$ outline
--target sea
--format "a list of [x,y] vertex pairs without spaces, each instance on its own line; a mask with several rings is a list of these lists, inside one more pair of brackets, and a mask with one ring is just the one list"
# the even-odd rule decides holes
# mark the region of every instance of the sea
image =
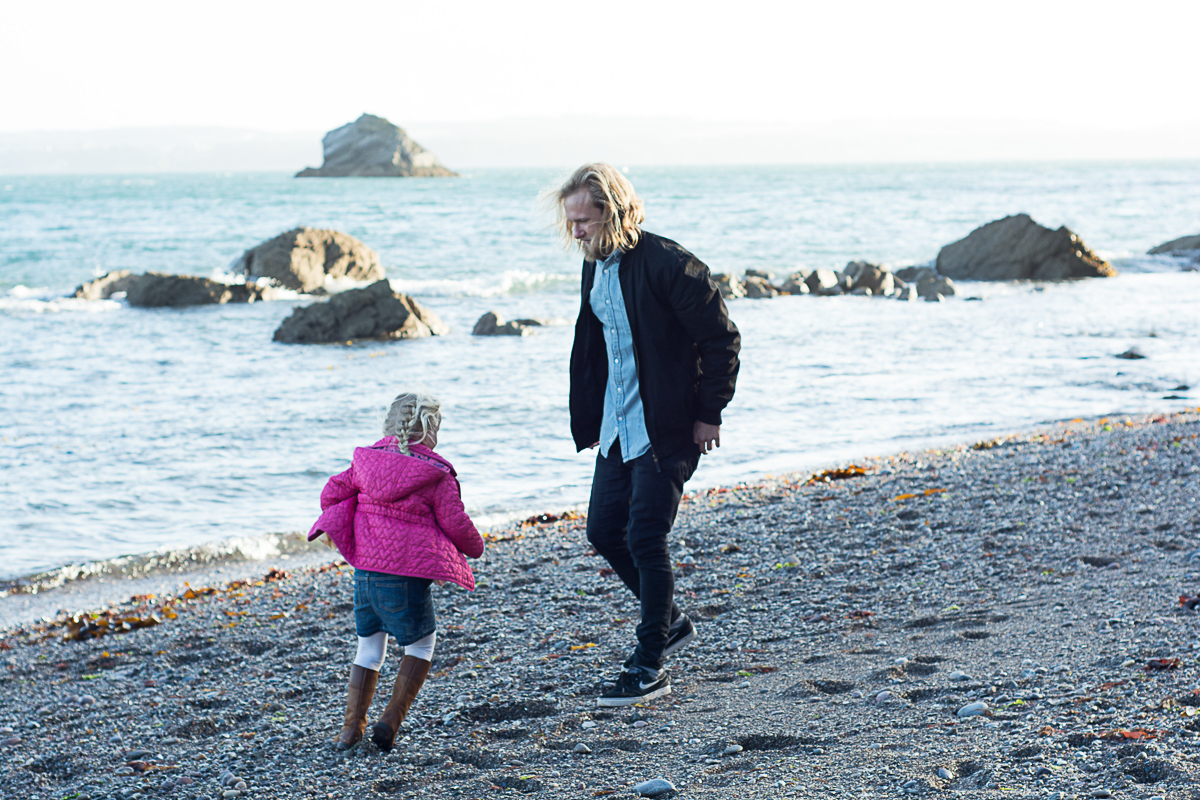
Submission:
[[[576,453],[568,429],[568,358],[579,301],[580,256],[563,250],[539,194],[565,176],[555,169],[487,169],[448,179],[299,179],[272,173],[0,177],[0,578],[14,578],[65,565],[309,528],[319,513],[319,493],[329,476],[346,468],[354,447],[375,442],[385,407],[400,389],[419,386],[442,398],[445,413],[439,450],[456,465],[468,509],[482,526],[586,505],[594,452]],[[1200,403],[1200,275],[1186,259],[1145,255],[1156,243],[1200,232],[1200,162],[625,168],[647,207],[646,229],[679,241],[717,272],[840,268],[853,259],[899,267],[932,263],[941,247],[998,217],[1025,211],[1050,228],[1066,225],[1117,268],[1120,277],[1060,283],[959,283],[958,294],[941,303],[803,296],[731,300],[728,309],[743,335],[742,370],[722,427],[720,450],[704,457],[690,488],[727,485],[924,447],[980,441],[1044,423],[1079,417],[1182,410]],[[228,267],[246,248],[300,225],[340,229],[378,250],[392,284],[434,311],[452,328],[448,337],[319,346],[275,344],[271,334],[294,307],[320,301],[298,295],[256,304],[149,310],[70,298],[77,285],[111,270],[160,271],[235,280]],[[528,337],[472,337],[472,324],[490,309],[506,318],[537,317],[555,321]],[[1134,347],[1145,359],[1115,358]]]

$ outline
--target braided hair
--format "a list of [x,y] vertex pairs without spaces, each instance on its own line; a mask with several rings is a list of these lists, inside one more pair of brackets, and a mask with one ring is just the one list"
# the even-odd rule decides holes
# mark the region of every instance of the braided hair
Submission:
[[398,395],[392,403],[383,422],[383,436],[394,438],[401,452],[409,455],[409,444],[415,442],[419,443],[425,441],[430,434],[436,432],[441,423],[440,401],[431,395],[419,392],[405,392]]

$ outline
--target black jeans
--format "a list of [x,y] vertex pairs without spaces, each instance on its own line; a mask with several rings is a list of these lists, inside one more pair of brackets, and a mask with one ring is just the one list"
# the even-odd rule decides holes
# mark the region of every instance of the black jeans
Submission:
[[598,455],[592,488],[587,523],[587,538],[641,602],[641,621],[637,628],[638,645],[633,657],[634,664],[655,669],[661,669],[670,624],[680,613],[674,602],[674,577],[667,540],[678,510],[684,484],[696,469],[700,455],[697,446],[656,462],[649,452],[627,463],[622,460],[619,440],[612,445],[609,457]]

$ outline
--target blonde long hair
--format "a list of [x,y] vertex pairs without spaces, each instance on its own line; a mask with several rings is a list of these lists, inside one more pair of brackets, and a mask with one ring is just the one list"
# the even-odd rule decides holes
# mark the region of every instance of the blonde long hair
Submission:
[[400,450],[405,454],[409,454],[409,444],[422,442],[432,433],[437,431],[441,423],[440,401],[431,395],[423,392],[403,392],[394,399],[383,422],[383,437],[394,437]]
[[638,243],[645,218],[643,201],[637,194],[629,180],[610,164],[598,162],[581,165],[559,188],[550,190],[546,194],[547,201],[554,207],[557,228],[567,250],[577,243],[573,235],[573,223],[566,218],[565,200],[580,190],[586,190],[593,203],[602,211],[603,226],[591,245],[597,253],[611,253],[616,250],[629,251]]

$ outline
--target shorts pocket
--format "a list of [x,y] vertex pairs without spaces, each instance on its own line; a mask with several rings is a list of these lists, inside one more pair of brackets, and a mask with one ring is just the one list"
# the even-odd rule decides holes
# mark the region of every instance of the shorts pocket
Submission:
[[409,607],[409,586],[407,581],[377,581],[374,585],[375,606],[381,611],[388,614],[398,614],[406,612]]

